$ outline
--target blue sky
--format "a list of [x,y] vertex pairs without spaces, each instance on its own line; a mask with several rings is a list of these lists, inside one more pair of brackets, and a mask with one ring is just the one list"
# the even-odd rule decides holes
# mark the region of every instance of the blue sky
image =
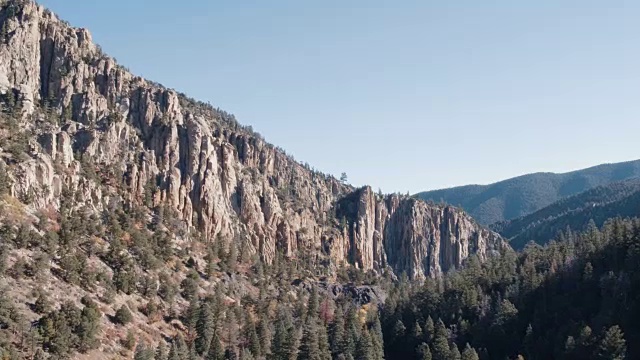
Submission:
[[470,183],[488,183],[529,172],[546,171],[562,172],[599,164],[640,158],[640,3],[632,1],[572,1],[540,0],[528,3],[513,1],[382,1],[340,0],[306,1],[286,0],[207,1],[127,0],[93,1],[39,0],[73,25],[88,28],[103,49],[132,71],[234,113],[241,123],[251,125],[271,142],[322,171],[338,175],[344,171],[354,185],[369,184],[386,192],[413,192]]

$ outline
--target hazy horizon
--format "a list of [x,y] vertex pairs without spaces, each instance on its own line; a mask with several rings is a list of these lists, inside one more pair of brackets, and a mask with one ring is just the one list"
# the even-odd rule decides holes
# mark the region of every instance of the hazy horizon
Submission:
[[640,47],[637,42],[640,4],[619,0],[599,6],[579,1],[541,2],[526,6],[505,1],[477,4],[469,0],[453,4],[407,1],[390,6],[381,1],[327,2],[316,4],[287,1],[236,3],[181,3],[179,7],[165,0],[149,3],[145,1],[79,2],[40,0],[41,4],[50,8],[74,26],[87,27],[104,50],[135,73],[234,113],[242,124],[249,125],[302,162],[336,176],[345,171],[354,185],[369,184],[386,192],[416,192],[472,184],[488,184],[533,172],[567,172],[601,164],[634,160],[640,103],[637,99],[640,76]]

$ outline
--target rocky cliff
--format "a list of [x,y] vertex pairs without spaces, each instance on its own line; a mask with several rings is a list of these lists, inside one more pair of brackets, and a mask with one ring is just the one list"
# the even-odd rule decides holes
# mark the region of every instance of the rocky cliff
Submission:
[[278,248],[287,256],[294,257],[304,250],[327,259],[333,267],[350,264],[365,270],[405,272],[416,278],[436,275],[460,264],[470,254],[476,253],[482,258],[507,246],[498,235],[482,227],[460,210],[449,206],[437,206],[403,196],[374,194],[369,187],[357,189],[296,162],[283,151],[267,143],[249,128],[239,125],[231,115],[172,90],[134,75],[107,56],[94,44],[88,31],[71,27],[54,14],[30,1],[0,1],[0,91],[5,107],[10,110],[14,127],[0,130],[0,166],[9,174],[9,195],[22,201],[32,210],[60,206],[60,197],[66,191],[74,195],[78,205],[96,212],[107,210],[113,202],[143,205],[149,208],[168,207],[183,226],[185,235],[196,233],[205,239],[235,241],[271,263]]

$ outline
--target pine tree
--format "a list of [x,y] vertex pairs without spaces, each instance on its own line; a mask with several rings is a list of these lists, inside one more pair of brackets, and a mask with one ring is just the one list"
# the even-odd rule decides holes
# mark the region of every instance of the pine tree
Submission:
[[373,325],[370,332],[373,348],[373,355],[375,360],[384,360],[384,343],[382,329],[377,309],[374,313]]
[[447,337],[447,331],[444,324],[442,320],[438,320],[435,327],[435,331],[433,343],[433,356],[434,360],[450,360],[450,350]]
[[318,317],[319,307],[319,300],[317,290],[315,286],[314,286],[311,291],[308,302],[307,307],[307,314],[305,314],[309,317],[317,318]]
[[450,352],[449,359],[452,360],[461,360],[461,354],[456,344],[454,343],[452,343],[450,347]]
[[168,360],[167,346],[163,340],[160,340],[155,352],[154,360]]
[[309,315],[305,323],[303,331],[303,335],[301,340],[300,349],[298,356],[298,360],[319,360],[321,359],[319,342],[318,337],[318,328],[316,318],[310,315]]
[[180,352],[178,351],[178,347],[174,340],[171,343],[171,347],[169,348],[169,352],[168,359],[171,360],[181,360],[180,357]]
[[142,342],[140,342],[136,347],[134,355],[134,360],[154,360],[154,355],[153,351],[149,348]]
[[469,343],[467,343],[461,355],[461,359],[464,360],[479,360],[479,357],[475,349],[470,346]]
[[260,357],[262,353],[260,341],[254,324],[252,320],[247,317],[246,322],[244,333],[247,343],[247,347],[251,354],[256,357]]
[[614,325],[606,331],[598,347],[598,358],[604,360],[622,360],[626,358],[626,342],[623,333],[618,325]]
[[126,305],[122,305],[116,312],[114,318],[117,323],[123,325],[125,325],[132,321],[133,317],[130,311]]
[[242,352],[242,354],[240,358],[242,360],[254,360],[255,358],[251,352],[246,349]]
[[217,332],[214,332],[211,341],[208,352],[205,359],[208,360],[223,360],[225,352],[219,337],[218,338]]
[[131,329],[130,328],[127,332],[127,334],[123,344],[124,344],[125,348],[130,349],[128,350],[133,350],[133,349],[136,344],[136,340],[134,335]]
[[180,359],[185,360],[188,358],[188,354],[189,350],[184,338],[180,333],[176,337],[176,345]]
[[433,340],[435,333],[435,326],[433,320],[430,315],[429,317],[428,315],[426,322],[425,320],[425,325],[423,329],[423,332],[425,336],[425,339],[427,343],[431,343]]
[[258,325],[258,335],[260,342],[260,347],[262,351],[262,355],[267,355],[271,346],[271,334],[268,317],[262,312],[260,318]]
[[297,339],[290,315],[285,308],[280,308],[275,326],[275,331],[271,346],[271,353],[270,360],[291,360],[295,359],[296,350],[295,343]]
[[350,305],[347,311],[346,319],[345,324],[345,335],[343,338],[343,343],[342,350],[343,354],[348,355],[355,356],[356,345],[358,340],[360,337],[361,327],[357,316],[356,309],[354,305]]
[[197,333],[197,336],[195,340],[195,348],[198,354],[203,355],[208,352],[210,343],[212,338],[215,331],[215,326],[212,312],[209,304],[205,303],[200,307],[198,315],[198,319],[196,322],[195,328]]
[[424,360],[432,360],[432,354],[430,348],[428,344],[423,342],[418,347],[417,351],[419,356],[420,356],[419,359]]
[[422,339],[423,335],[423,331],[421,327],[417,321],[415,321],[412,331],[411,336],[412,339],[416,339],[417,340]]
[[183,314],[182,319],[183,317],[183,322],[186,327],[189,334],[195,334],[197,331],[196,327],[199,319],[200,311],[200,305],[199,301],[197,297],[194,297],[190,299],[189,305]]
[[344,317],[343,312],[341,307],[338,307],[335,312],[333,322],[330,328],[330,346],[333,357],[336,358],[341,354],[343,354],[346,350],[344,346],[345,342],[344,338],[345,334],[345,328]]
[[174,338],[171,344],[170,349],[168,356],[168,360],[185,360],[181,358],[177,343]]
[[367,329],[365,328],[362,332],[360,338],[358,339],[354,359],[357,360],[371,360],[374,358],[373,349],[371,338]]
[[406,328],[404,324],[401,319],[397,319],[393,326],[391,334],[391,339],[390,343],[394,344],[394,349],[404,345],[407,341],[406,334]]
[[326,326],[322,322],[317,326],[318,334],[318,338],[320,354],[320,358],[324,360],[330,360],[332,359],[327,330]]
[[187,359],[190,360],[199,360],[199,357],[196,350],[195,346],[195,342],[192,342],[189,347],[188,355]]
[[80,351],[84,352],[97,347],[99,342],[97,338],[100,330],[100,322],[101,314],[97,304],[87,297],[86,297],[81,300],[85,305],[81,313],[81,318],[77,330],[79,341],[78,346]]
[[236,320],[236,311],[227,311],[226,314],[224,326],[223,326],[226,339],[224,339],[229,349],[233,354],[237,354],[236,347],[238,343],[239,332],[239,326]]

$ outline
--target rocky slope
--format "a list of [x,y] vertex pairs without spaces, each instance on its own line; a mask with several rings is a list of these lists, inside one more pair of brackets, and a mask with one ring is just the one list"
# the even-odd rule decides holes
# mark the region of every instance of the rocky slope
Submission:
[[333,269],[350,263],[364,270],[406,272],[413,277],[433,276],[461,264],[468,255],[476,253],[482,258],[506,246],[500,236],[480,226],[461,210],[448,206],[435,206],[413,199],[395,195],[383,196],[374,194],[370,188],[356,189],[298,163],[281,150],[267,143],[250,129],[240,126],[231,115],[133,74],[106,55],[93,43],[88,30],[73,28],[47,10],[30,1],[3,1],[0,16],[2,28],[0,50],[0,91],[3,101],[18,120],[15,129],[2,129],[0,165],[9,176],[9,195],[27,204],[29,211],[51,207],[58,208],[63,191],[74,194],[77,206],[96,212],[108,210],[114,202],[143,205],[150,209],[167,206],[182,225],[184,237],[196,234],[205,239],[226,239],[238,242],[268,263],[274,260],[278,249],[291,258],[308,249],[317,256],[326,258]]

